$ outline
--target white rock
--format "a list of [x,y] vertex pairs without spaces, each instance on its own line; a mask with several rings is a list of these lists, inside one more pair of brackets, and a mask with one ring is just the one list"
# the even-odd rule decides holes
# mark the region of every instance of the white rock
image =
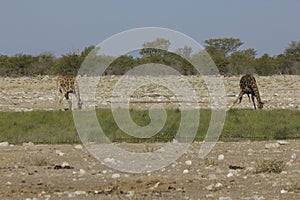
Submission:
[[231,172],[229,172],[226,176],[229,178],[233,176],[233,173]]
[[173,139],[172,142],[173,143],[177,144],[178,142],[178,140],[177,139]]
[[254,200],[262,200],[266,199],[262,196],[255,195],[253,196]]
[[253,155],[254,151],[253,149],[248,149],[248,154],[249,156]]
[[277,148],[281,145],[277,143],[268,143],[270,144],[266,144],[265,147],[267,149],[273,148]]
[[296,153],[294,153],[291,155],[291,159],[295,160],[297,157]]
[[65,154],[59,150],[56,150],[55,153],[60,156],[63,156]]
[[184,171],[183,169],[183,174],[186,174],[190,172],[188,171],[190,170],[186,169]]
[[205,189],[210,191],[213,190],[214,186],[214,184],[212,184],[207,186],[206,185]]
[[78,150],[82,150],[83,149],[82,145],[78,144],[80,145],[75,145],[74,148]]
[[210,194],[206,195],[206,198],[213,198],[215,196],[213,194]]
[[133,191],[128,191],[125,196],[129,198],[134,196],[135,192]]
[[272,185],[272,187],[276,187],[281,184],[280,183],[280,182],[274,182]]
[[248,172],[252,172],[255,171],[255,168],[253,167],[247,167],[244,169]]
[[224,156],[225,155],[221,154],[219,156],[218,154],[218,159],[219,161],[224,160]]
[[184,162],[186,163],[184,164],[188,165],[192,165],[192,161],[190,160],[188,160]]
[[9,143],[7,142],[1,142],[0,145],[0,147],[4,147],[9,146]]
[[8,181],[7,183],[6,181],[6,185],[12,185],[12,183]]
[[215,184],[215,187],[218,188],[222,187],[223,185],[223,184],[218,182],[218,183]]
[[219,197],[219,200],[232,200],[232,198],[230,197]]
[[283,140],[279,140],[276,142],[280,145],[286,145],[290,143],[288,142]]
[[279,192],[282,194],[288,193],[288,191],[283,189]]
[[106,158],[105,157],[104,162],[109,163],[116,164],[116,162],[114,158]]
[[86,195],[86,192],[84,191],[76,191],[75,190],[74,195]]
[[116,173],[117,174],[113,174],[112,177],[113,179],[118,178],[120,178],[120,174]]
[[87,172],[83,169],[80,169],[79,172],[80,175],[85,175],[86,173]]
[[23,146],[34,146],[34,143],[30,142],[26,143],[23,143]]
[[70,166],[68,162],[63,162],[61,166],[62,168],[67,167],[69,167]]
[[149,188],[151,190],[153,190],[159,186],[160,182],[157,182],[157,184],[156,182],[154,186]]

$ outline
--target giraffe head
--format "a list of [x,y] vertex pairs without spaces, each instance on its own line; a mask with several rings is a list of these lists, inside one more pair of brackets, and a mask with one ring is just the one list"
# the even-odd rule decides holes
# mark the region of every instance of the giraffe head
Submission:
[[259,102],[257,106],[259,108],[257,109],[262,109],[264,104],[263,102]]

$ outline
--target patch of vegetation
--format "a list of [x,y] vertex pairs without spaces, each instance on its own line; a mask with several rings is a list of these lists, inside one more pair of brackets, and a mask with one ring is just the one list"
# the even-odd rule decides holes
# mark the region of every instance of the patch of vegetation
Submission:
[[[88,71],[80,72],[84,74],[92,74],[93,70],[91,66],[97,66],[101,63],[105,64],[110,63],[110,65],[104,73],[104,75],[122,75],[137,66],[149,63],[163,64],[171,67],[183,75],[194,75],[198,73],[188,60],[196,61],[200,59],[207,60],[202,58],[202,52],[193,52],[191,47],[185,45],[184,47],[176,49],[175,53],[171,53],[169,49],[172,45],[169,40],[162,38],[157,38],[153,41],[144,42],[143,47],[139,52],[130,52],[136,56],[128,55],[124,55],[117,57],[110,55],[97,55],[97,47],[93,46],[89,46],[81,51],[71,52],[57,57],[50,53],[45,53],[38,55],[17,54],[12,56],[0,55],[0,76],[29,76],[46,75],[69,74],[76,75],[82,64],[89,67]],[[205,40],[204,43],[205,49],[213,60],[221,74],[228,75],[233,75],[249,73],[255,73],[259,75],[288,74],[300,74],[299,68],[300,64],[299,58],[300,52],[300,41],[291,41],[285,51],[278,55],[272,56],[265,54],[259,57],[256,50],[252,48],[242,50],[240,48],[244,43],[238,38],[216,38]]]
[[[0,142],[6,141],[12,144],[20,144],[27,142],[50,144],[75,144],[82,143],[77,133],[72,114],[70,111],[34,111],[32,112],[0,112]],[[250,110],[228,110],[223,130],[220,136],[219,140],[224,141],[266,140],[283,139],[295,139],[300,138],[300,126],[299,122],[300,116],[300,111],[292,110],[262,110],[258,111]],[[106,137],[112,142],[165,142],[172,141],[177,133],[181,122],[181,111],[177,109],[172,109],[166,110],[167,116],[166,122],[160,131],[151,137],[147,138],[138,138],[127,134],[119,128],[114,119],[110,109],[97,109],[96,114],[100,125],[104,132]],[[204,109],[200,111],[200,120],[197,132],[194,141],[203,141],[207,132],[211,118],[211,110]],[[149,125],[150,121],[149,114],[147,110],[130,110],[130,114],[134,122],[141,126]],[[98,132],[94,127],[89,128],[90,120],[87,116],[84,122],[87,126],[86,132],[84,136],[87,141],[93,141],[98,142],[103,141]],[[176,139],[182,141],[190,139],[193,126],[188,124],[185,128],[184,135],[177,135]]]
[[284,161],[278,160],[264,160],[256,165],[255,169],[255,173],[281,173],[285,167],[285,165]]

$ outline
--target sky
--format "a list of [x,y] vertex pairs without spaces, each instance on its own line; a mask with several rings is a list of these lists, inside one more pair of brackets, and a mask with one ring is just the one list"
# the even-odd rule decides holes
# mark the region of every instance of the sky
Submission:
[[254,48],[260,56],[265,53],[273,56],[283,53],[290,41],[300,41],[300,0],[253,0],[249,1],[241,0],[153,0],[149,1],[137,0],[85,0],[50,0],[46,1],[36,0],[0,0],[0,54],[11,55],[19,53],[37,55],[41,53],[52,53],[58,56],[79,50],[91,45],[96,45],[113,35],[133,28],[150,27],[160,27],[175,30],[185,34],[192,38],[202,45],[206,39],[230,37],[239,38],[244,44],[240,49]]

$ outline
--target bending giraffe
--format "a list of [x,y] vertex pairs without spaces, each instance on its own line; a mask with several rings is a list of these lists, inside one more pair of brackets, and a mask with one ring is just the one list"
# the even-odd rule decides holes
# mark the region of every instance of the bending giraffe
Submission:
[[81,109],[82,107],[82,103],[80,98],[80,94],[78,84],[76,80],[76,77],[71,75],[60,75],[57,79],[57,96],[58,100],[57,103],[57,107],[61,106],[62,102],[65,97],[68,102],[69,106],[69,110],[72,110],[72,103],[70,97],[69,99],[69,94],[71,93],[76,97],[77,101],[78,109]]
[[256,106],[254,98],[255,97],[256,97],[258,105],[257,106],[260,109],[262,109],[264,104],[261,100],[257,84],[255,79],[254,76],[253,76],[249,74],[245,74],[240,80],[240,88],[241,90],[238,97],[234,103],[235,105],[239,100],[239,103],[241,103],[243,95],[246,94],[247,94],[250,102],[250,94],[254,107],[255,111],[256,110]]

